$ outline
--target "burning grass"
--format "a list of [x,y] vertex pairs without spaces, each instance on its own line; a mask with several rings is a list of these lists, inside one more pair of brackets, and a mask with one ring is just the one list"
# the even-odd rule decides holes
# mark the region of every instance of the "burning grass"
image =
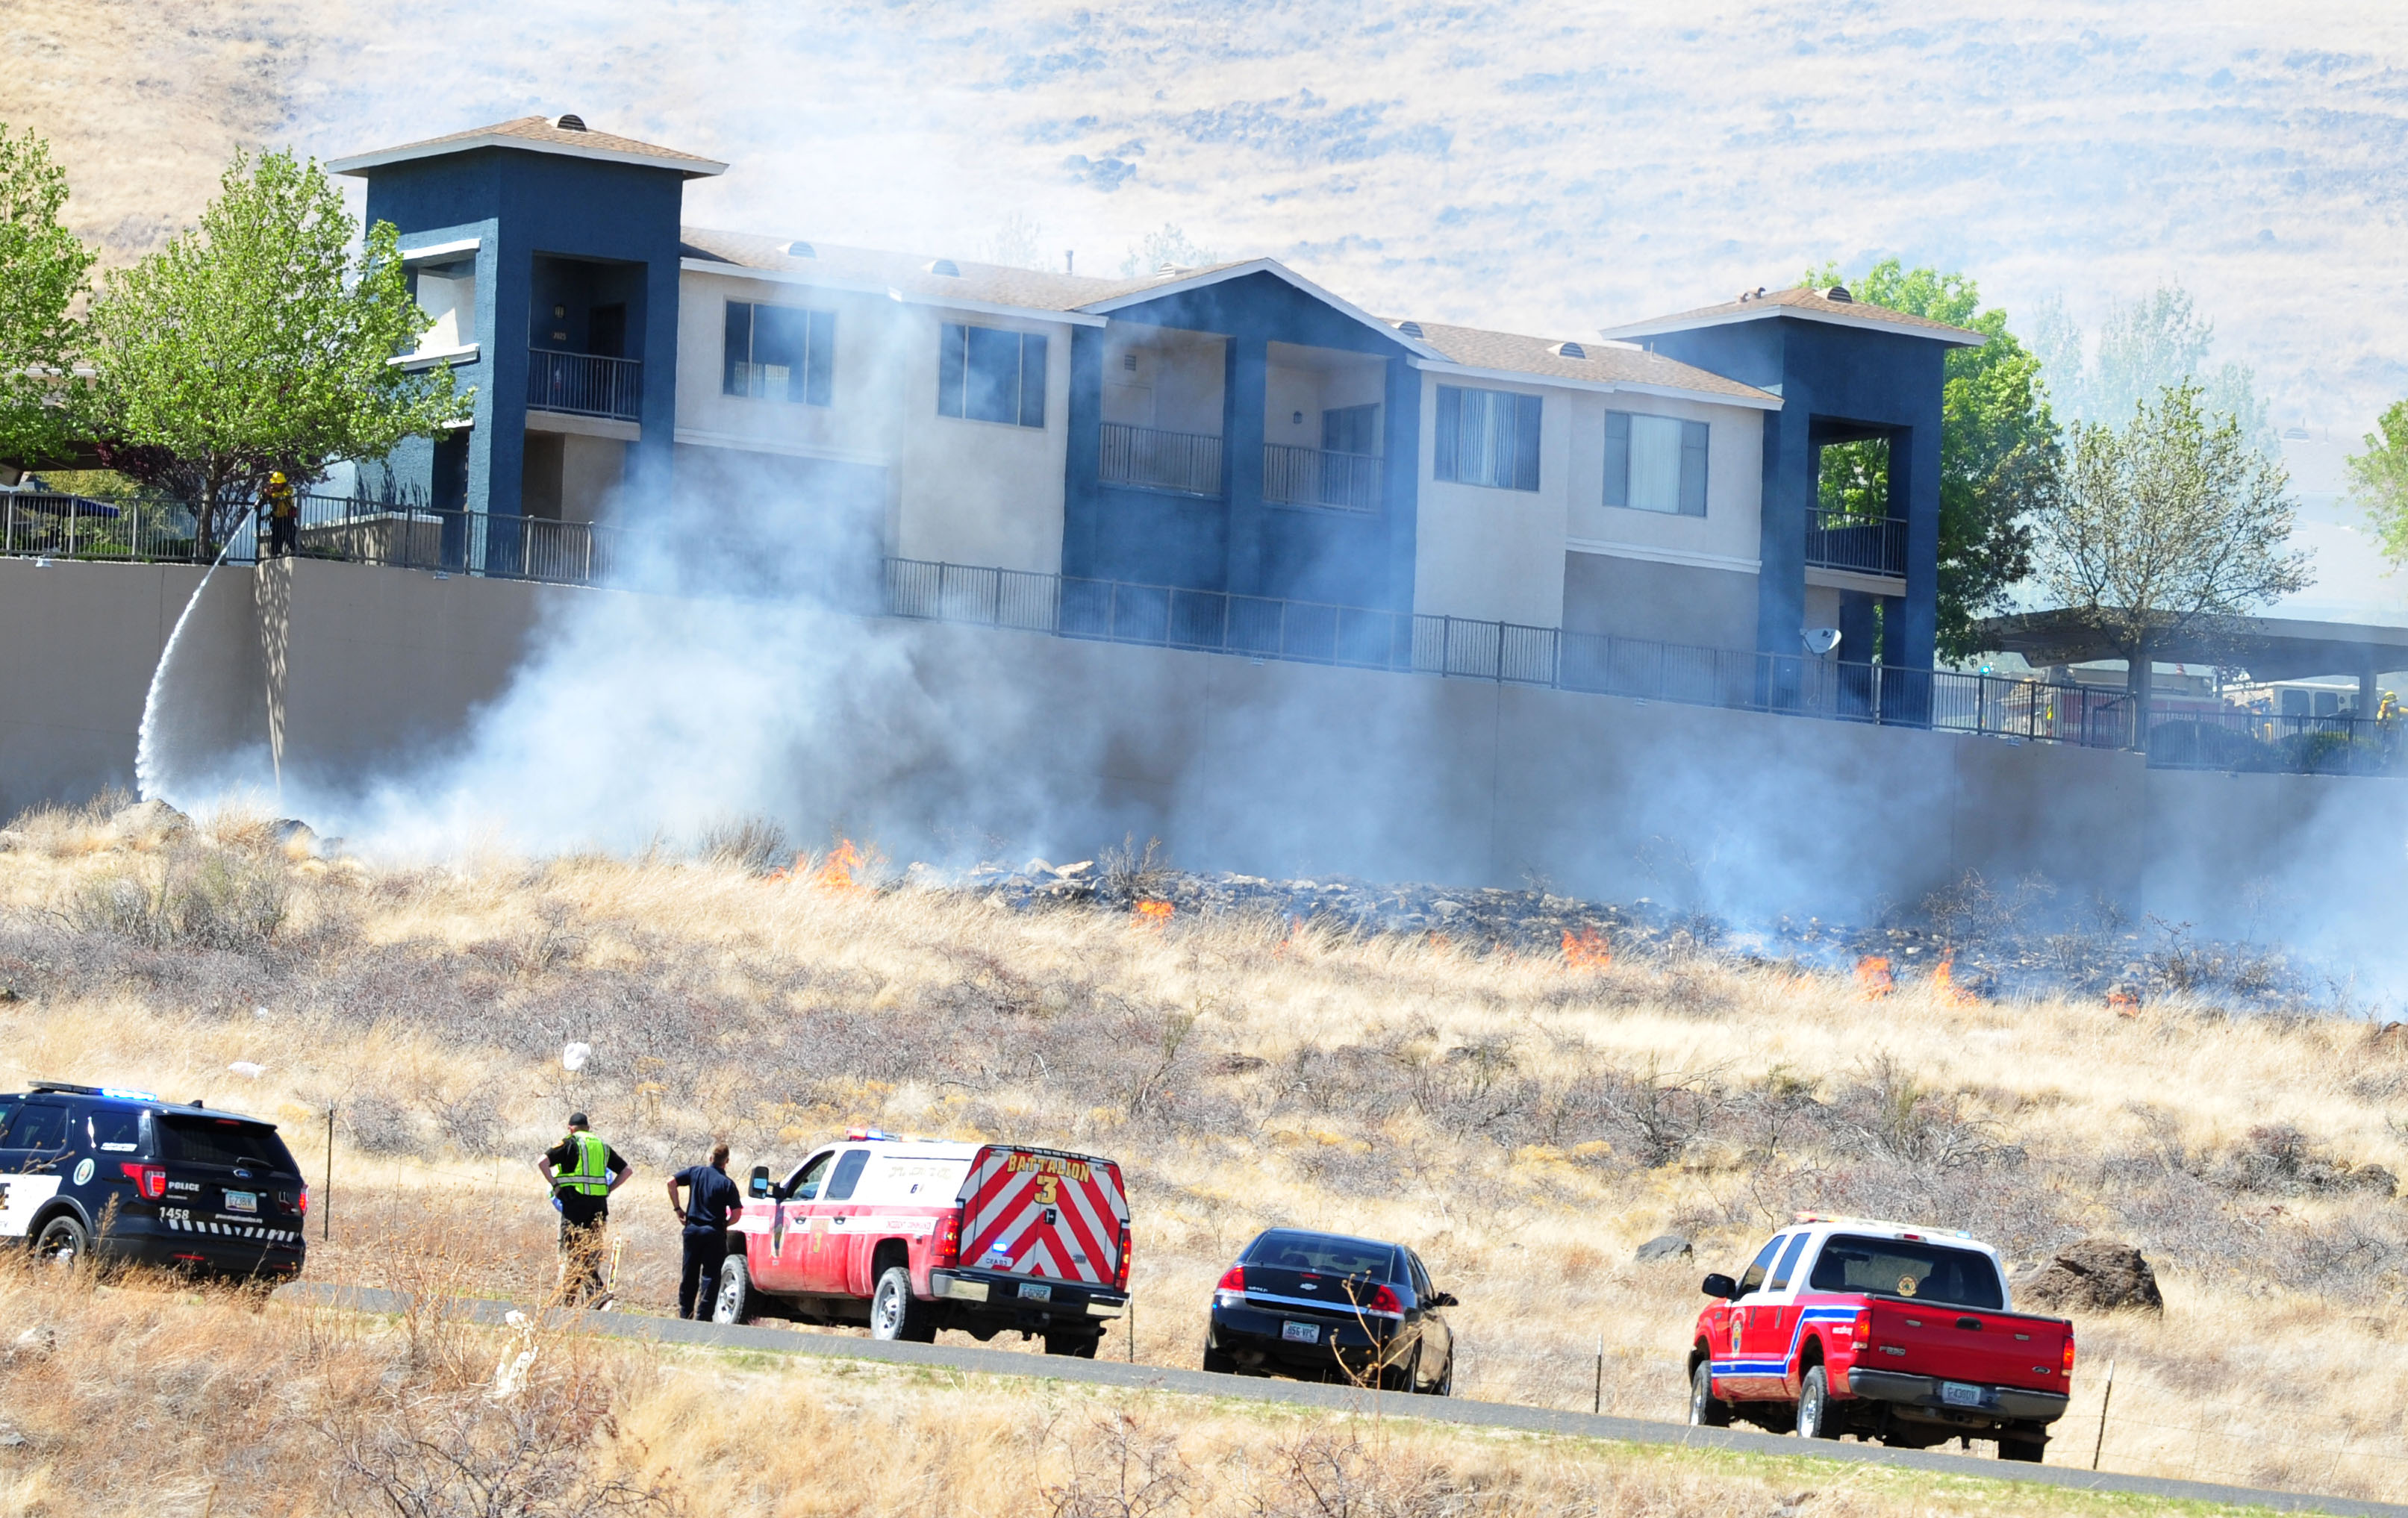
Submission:
[[[724,1132],[738,1165],[782,1164],[843,1125],[1061,1143],[1120,1156],[1136,1196],[1136,1356],[1192,1366],[1211,1282],[1253,1231],[1279,1221],[1411,1239],[1457,1296],[1461,1395],[1585,1409],[1603,1332],[1606,1411],[1677,1418],[1696,1281],[1805,1205],[1973,1228],[2025,1262],[2088,1233],[2130,1238],[2158,1264],[2169,1305],[2162,1320],[2087,1319],[2075,1407],[2052,1461],[2086,1455],[2105,1360],[2119,1361],[2106,1466],[2374,1496],[2392,1488],[2408,1401],[2408,1230],[2392,1181],[2408,1147],[2387,1115],[2408,1091],[2408,1039],[2338,1018],[2237,1014],[2194,990],[2110,1009],[2095,996],[1982,996],[1897,973],[1873,1000],[1857,976],[1724,952],[1678,931],[1649,937],[1566,903],[1535,946],[1413,924],[1388,933],[1199,902],[1151,854],[1107,861],[1115,886],[1061,897],[881,875],[855,853],[842,889],[823,885],[827,857],[777,876],[756,837],[699,859],[494,858],[413,870],[312,858],[256,822],[59,813],[18,822],[0,868],[0,1083],[39,1076],[141,1085],[276,1116],[315,1175],[335,1112],[334,1238],[311,1268],[391,1284],[430,1233],[473,1242],[445,1251],[456,1286],[532,1298],[552,1282],[552,1221],[526,1166],[575,1107],[644,1169],[619,1205],[624,1296],[640,1310],[673,1301],[676,1242],[658,1181]],[[1668,1230],[1695,1240],[1694,1261],[1639,1267],[1632,1247]],[[1213,1460],[1176,1425],[1182,1458]]]

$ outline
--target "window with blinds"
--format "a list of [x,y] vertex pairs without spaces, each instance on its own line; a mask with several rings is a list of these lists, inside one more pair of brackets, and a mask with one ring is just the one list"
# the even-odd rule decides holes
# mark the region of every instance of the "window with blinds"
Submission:
[[1540,488],[1540,447],[1542,404],[1540,396],[1489,390],[1444,386],[1438,388],[1434,472],[1438,480],[1476,485],[1533,492]]
[[836,314],[832,311],[729,301],[726,308],[724,394],[824,407],[832,406]]
[[1045,336],[948,322],[940,326],[939,413],[942,416],[1043,428],[1048,340]]
[[1709,426],[1707,422],[1610,410],[1605,417],[1604,506],[1703,517],[1706,513]]

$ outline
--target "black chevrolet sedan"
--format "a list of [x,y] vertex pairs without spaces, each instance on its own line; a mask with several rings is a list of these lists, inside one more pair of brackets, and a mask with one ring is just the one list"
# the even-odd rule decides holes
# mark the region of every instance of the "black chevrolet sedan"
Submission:
[[1226,1373],[1253,1372],[1354,1382],[1384,1389],[1443,1396],[1451,1393],[1454,1365],[1452,1335],[1439,1310],[1456,1305],[1456,1297],[1434,1288],[1425,1265],[1412,1251],[1397,1243],[1290,1229],[1271,1229],[1250,1242],[1215,1288],[1201,1368]]

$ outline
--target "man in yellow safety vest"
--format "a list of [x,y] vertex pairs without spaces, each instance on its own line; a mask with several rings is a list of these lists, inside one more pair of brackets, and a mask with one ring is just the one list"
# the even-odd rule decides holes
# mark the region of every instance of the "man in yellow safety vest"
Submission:
[[553,1204],[561,1215],[560,1247],[563,1257],[563,1287],[570,1301],[580,1304],[608,1296],[602,1267],[604,1234],[609,1213],[609,1196],[630,1177],[633,1167],[602,1139],[589,1131],[587,1115],[581,1111],[569,1116],[566,1136],[536,1162],[536,1168],[552,1189]]

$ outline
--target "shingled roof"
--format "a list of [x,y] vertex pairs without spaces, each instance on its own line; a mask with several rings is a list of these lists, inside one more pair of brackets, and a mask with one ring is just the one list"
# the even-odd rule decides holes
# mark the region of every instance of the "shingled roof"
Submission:
[[1623,343],[1596,340],[1573,342],[1418,322],[1426,340],[1453,363],[1465,368],[1575,381],[1587,386],[1654,390],[1713,395],[1765,408],[1777,408],[1779,397],[1712,372]]
[[502,148],[673,169],[689,178],[715,176],[724,172],[727,165],[697,155],[583,127],[579,118],[569,115],[553,120],[539,116],[530,116],[399,146],[377,150],[331,162],[327,167],[337,174],[355,175],[388,165],[490,148]]
[[1786,316],[1871,330],[1882,330],[1941,341],[1951,346],[1979,347],[1989,341],[1985,335],[1942,322],[1854,300],[1842,286],[1815,289],[1801,287],[1747,293],[1736,300],[1602,330],[1602,336],[1612,338],[1637,338],[1733,322]]
[[[682,233],[686,257],[730,265],[729,273],[754,271],[831,287],[896,294],[916,301],[962,307],[1022,309],[1092,321],[1137,298],[1164,294],[1259,267],[1337,301],[1270,260],[1228,261],[1136,279],[1104,279],[819,243],[799,243],[758,235],[688,227]],[[1471,370],[1570,381],[1596,388],[1636,388],[1718,397],[1758,407],[1778,407],[1779,397],[1713,373],[1626,345],[1592,341],[1586,344],[1425,322],[1404,323],[1356,313],[1425,358]],[[957,272],[933,272],[940,263]]]

